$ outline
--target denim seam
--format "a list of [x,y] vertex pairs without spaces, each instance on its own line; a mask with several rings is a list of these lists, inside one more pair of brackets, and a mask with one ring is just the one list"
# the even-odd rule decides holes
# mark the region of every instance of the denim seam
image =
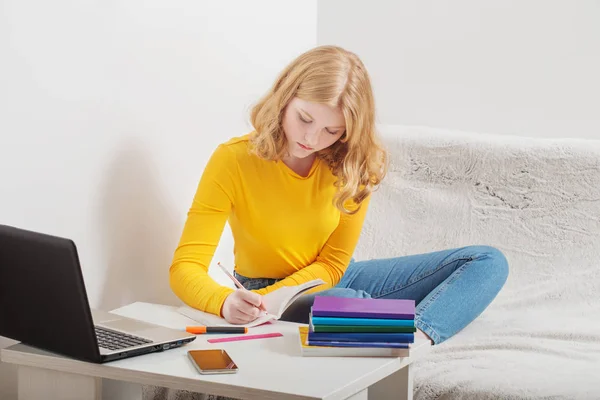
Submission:
[[473,260],[473,257],[468,257],[460,256],[450,260],[445,263],[441,264],[435,269],[431,272],[427,274],[424,274],[416,278],[412,281],[409,281],[406,285],[402,285],[389,290],[384,293],[380,294],[373,298],[378,298],[386,296],[392,293],[406,288],[413,285],[418,282],[436,273],[450,264],[457,261],[461,260],[465,260],[469,262]]
[[419,320],[415,321],[416,325],[418,325],[424,327],[425,329],[418,328],[423,332],[426,333],[433,341],[434,344],[440,342],[441,340],[440,336],[434,328],[433,328],[428,324],[419,319]]
[[448,286],[459,278],[460,276],[468,266],[470,264],[465,263],[452,274],[453,279],[446,282],[434,292],[427,302],[419,304],[419,312],[415,316],[421,323],[428,326],[425,322],[422,321],[421,317],[423,313],[427,310],[429,306],[437,300],[442,293],[446,291]]

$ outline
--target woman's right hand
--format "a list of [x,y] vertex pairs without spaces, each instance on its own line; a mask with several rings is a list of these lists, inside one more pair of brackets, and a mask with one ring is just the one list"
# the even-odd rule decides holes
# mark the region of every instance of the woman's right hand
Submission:
[[233,324],[243,324],[248,323],[254,320],[262,313],[261,306],[264,308],[262,296],[256,293],[242,289],[238,289],[231,293],[224,301],[221,312],[226,321]]

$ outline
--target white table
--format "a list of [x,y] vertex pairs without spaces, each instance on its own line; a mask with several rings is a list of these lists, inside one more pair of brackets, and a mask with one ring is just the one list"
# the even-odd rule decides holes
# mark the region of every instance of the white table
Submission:
[[[84,400],[111,399],[142,399],[142,385],[151,385],[220,395],[243,399],[354,399],[411,399],[413,390],[412,362],[427,352],[430,346],[428,341],[417,339],[410,358],[391,358],[301,357],[298,336],[298,324],[278,321],[272,324],[250,329],[250,333],[282,332],[283,337],[213,344],[206,342],[207,336],[199,335],[197,339],[184,347],[102,364],[88,363],[57,355],[21,344],[2,349],[0,355],[2,361],[19,365],[18,380],[19,400],[48,399],[73,399]],[[111,311],[117,314],[178,329],[197,323],[176,312],[174,307],[139,302]],[[199,375],[187,358],[187,350],[225,348],[239,367],[239,373],[230,375]]]

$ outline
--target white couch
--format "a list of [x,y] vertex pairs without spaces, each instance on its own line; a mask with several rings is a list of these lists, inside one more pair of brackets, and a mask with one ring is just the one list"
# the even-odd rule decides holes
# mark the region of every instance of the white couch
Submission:
[[389,174],[373,199],[356,253],[356,259],[404,255],[472,244],[485,244],[497,247],[506,254],[510,267],[509,278],[503,290],[484,313],[456,336],[434,348],[430,356],[415,365],[415,399],[559,398],[600,400],[600,141],[539,139],[470,133],[415,127],[382,126],[381,131],[392,157]]

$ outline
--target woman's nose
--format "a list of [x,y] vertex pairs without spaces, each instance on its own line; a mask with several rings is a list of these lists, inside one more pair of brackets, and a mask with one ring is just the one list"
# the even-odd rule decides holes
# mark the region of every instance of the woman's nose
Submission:
[[318,142],[319,132],[318,130],[310,130],[305,133],[305,139],[306,145],[310,146],[311,147],[315,147]]

